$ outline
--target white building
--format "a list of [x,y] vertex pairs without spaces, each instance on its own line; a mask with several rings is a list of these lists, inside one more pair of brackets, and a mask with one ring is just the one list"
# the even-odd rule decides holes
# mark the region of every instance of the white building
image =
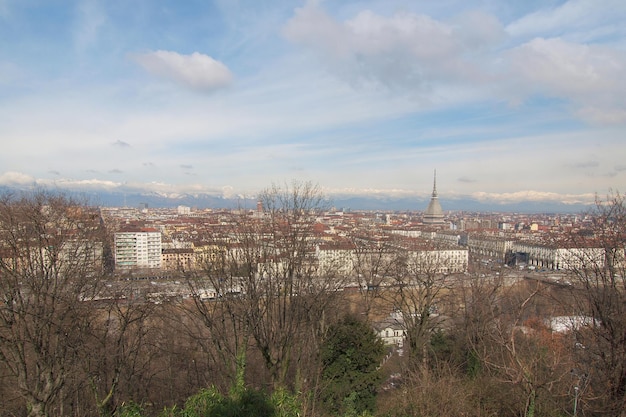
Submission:
[[434,249],[413,250],[408,252],[408,256],[407,260],[409,268],[415,272],[444,274],[449,273],[459,273],[467,271],[469,260],[468,250],[461,248],[452,248],[448,249],[440,248],[432,248]]
[[502,260],[505,260],[507,253],[511,252],[514,242],[513,240],[494,236],[486,236],[478,234],[469,234],[467,240],[467,245],[470,251],[481,255],[488,256]]
[[162,251],[161,232],[155,229],[149,228],[142,228],[144,229],[129,230],[115,233],[114,239],[115,251],[115,262],[116,268],[124,269],[143,268],[161,268],[162,262]]
[[403,322],[397,319],[389,318],[385,320],[374,324],[374,328],[376,331],[379,338],[383,341],[385,345],[395,345],[401,347],[403,346],[406,335],[405,327]]
[[604,267],[605,261],[605,249],[590,247],[585,248],[569,247],[566,245],[560,247],[553,244],[546,244],[531,242],[518,241],[513,244],[512,248],[513,252],[526,254],[528,260],[528,264],[549,269],[558,270],[562,269],[569,270]]
[[318,271],[319,275],[326,276],[330,275],[349,276],[354,272],[355,260],[355,247],[352,243],[344,242],[342,243],[331,243],[318,245],[316,248],[316,255],[318,262]]
[[183,216],[189,216],[191,213],[191,207],[181,205],[177,207],[177,214]]

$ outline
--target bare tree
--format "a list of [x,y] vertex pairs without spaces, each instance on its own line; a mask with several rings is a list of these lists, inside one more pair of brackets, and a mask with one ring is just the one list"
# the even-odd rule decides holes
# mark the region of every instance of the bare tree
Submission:
[[17,197],[5,194],[0,200],[0,295],[2,299],[0,310],[0,359],[15,377],[16,385],[26,401],[29,416],[43,416],[63,413],[58,400],[63,388],[77,368],[77,359],[83,343],[83,333],[91,321],[90,312],[83,301],[98,292],[102,266],[102,241],[99,214],[91,208],[65,197],[39,192],[31,196]]
[[450,260],[437,248],[431,245],[425,246],[415,246],[415,242],[410,240],[405,242],[398,242],[396,263],[397,269],[392,281],[391,300],[396,310],[401,314],[406,334],[406,340],[409,353],[409,366],[410,370],[426,374],[428,370],[428,351],[431,335],[434,329],[442,325],[442,318],[437,314],[438,301],[444,294],[447,287],[446,279],[449,274]]
[[270,235],[259,241],[262,250],[261,266],[258,271],[258,277],[261,281],[262,296],[252,298],[249,321],[253,338],[264,359],[274,386],[284,386],[292,362],[297,363],[302,359],[298,345],[305,345],[316,342],[315,331],[324,325],[324,316],[337,288],[337,275],[325,270],[323,275],[318,274],[318,266],[315,256],[315,243],[313,228],[317,216],[321,214],[327,203],[318,187],[308,183],[294,182],[282,187],[274,185],[260,194],[259,199],[263,206],[265,222]]
[[102,416],[112,415],[121,401],[116,398],[120,393],[121,389],[127,389],[130,383],[142,376],[142,372],[147,368],[152,356],[146,347],[149,342],[151,327],[149,319],[155,307],[154,303],[147,303],[142,300],[136,300],[126,296],[118,297],[125,293],[103,293],[104,299],[92,301],[93,320],[82,338],[89,340],[81,357],[81,361],[87,381],[94,398],[97,409]]
[[567,338],[560,334],[552,332],[545,319],[552,311],[552,306],[545,300],[555,301],[551,293],[552,287],[539,281],[512,282],[501,275],[480,277],[476,274],[465,278],[455,290],[463,307],[461,318],[456,331],[463,336],[466,352],[466,373],[479,384],[485,384],[485,400],[497,403],[501,414],[532,416],[562,412],[567,406],[567,391],[572,364]]
[[186,330],[187,334],[197,341],[213,362],[219,365],[226,375],[227,385],[231,385],[242,382],[245,373],[247,353],[250,335],[249,327],[246,321],[246,313],[247,305],[241,295],[241,287],[242,277],[239,270],[239,264],[230,259],[233,255],[228,248],[223,248],[218,255],[207,264],[205,269],[198,273],[188,274],[188,281],[192,294],[191,303],[183,303],[182,306],[185,313],[180,323]]
[[319,338],[316,333],[324,324],[327,308],[334,299],[333,294],[338,287],[337,276],[329,271],[320,274],[315,254],[316,243],[314,232],[314,225],[326,202],[318,187],[308,183],[295,182],[282,187],[274,185],[259,195],[259,206],[263,208],[253,213],[240,213],[233,222],[228,236],[219,238],[201,271],[190,280],[194,297],[194,306],[209,330],[214,344],[221,347],[220,351],[225,353],[224,359],[229,362],[237,381],[242,381],[241,376],[245,369],[245,357],[250,344],[260,353],[274,387],[285,387],[289,370],[299,373],[303,361],[307,360],[307,348]]
[[466,351],[466,371],[471,377],[475,377],[479,372],[481,367],[481,359],[486,357],[488,348],[490,344],[489,335],[495,326],[500,316],[500,300],[503,290],[503,275],[481,277],[477,274],[470,274],[459,280],[453,289],[455,297],[461,307],[457,327],[462,336]]
[[371,233],[367,235],[361,235],[353,237],[352,241],[354,245],[354,271],[362,299],[363,312],[368,320],[376,302],[381,300],[383,287],[386,283],[397,271],[397,251],[391,242],[388,236],[384,236],[377,234]]
[[529,288],[524,285],[503,288],[498,305],[499,313],[487,332],[482,359],[486,367],[500,383],[514,393],[513,398],[521,398],[525,401],[513,404],[511,412],[523,413],[524,416],[533,416],[537,411],[545,408],[552,399],[563,394],[556,388],[563,379],[568,377],[571,369],[567,347],[559,335],[552,335],[541,319],[525,320],[533,302],[539,297],[544,289],[542,283],[536,282]]
[[624,196],[616,192],[612,192],[605,201],[597,200],[595,207],[585,214],[585,222],[581,228],[571,231],[564,243],[568,249],[565,261],[572,284],[572,310],[575,316],[571,326],[575,336],[575,344],[578,363],[573,383],[580,389],[587,388],[580,392],[579,404],[593,411],[618,416],[626,415],[626,260],[625,256],[626,240],[626,208]]

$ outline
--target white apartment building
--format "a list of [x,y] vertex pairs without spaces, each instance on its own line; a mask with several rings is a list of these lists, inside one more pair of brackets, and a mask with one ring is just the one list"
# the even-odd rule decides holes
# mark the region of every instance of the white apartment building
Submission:
[[349,276],[353,274],[354,270],[356,255],[354,245],[345,241],[344,243],[330,243],[318,245],[316,248],[316,255],[318,262],[318,274],[322,276],[334,275],[343,276]]
[[494,236],[487,236],[476,234],[469,234],[467,240],[467,245],[470,251],[481,255],[488,256],[502,260],[506,258],[507,253],[511,252],[514,242],[512,239],[501,238]]
[[115,233],[114,239],[115,251],[115,262],[116,268],[124,269],[143,268],[161,268],[162,264],[162,251],[161,232],[155,229],[149,228],[128,230]]
[[514,252],[525,253],[528,257],[528,264],[555,270],[565,269],[566,270],[603,267],[605,264],[605,248],[591,247],[583,248],[564,246],[558,246],[550,244],[544,244],[533,242],[518,241],[513,244],[512,249]]
[[187,206],[179,205],[177,208],[177,213],[178,215],[187,216],[191,214],[191,208]]
[[434,273],[441,274],[466,272],[468,267],[469,259],[468,250],[463,248],[452,248],[448,249],[442,248],[434,248],[429,250],[427,249],[409,251],[407,261],[409,269],[417,273]]

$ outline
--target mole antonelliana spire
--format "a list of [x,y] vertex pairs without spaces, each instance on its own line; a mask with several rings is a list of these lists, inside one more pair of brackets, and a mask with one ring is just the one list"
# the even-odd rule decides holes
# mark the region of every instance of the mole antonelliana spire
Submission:
[[430,202],[425,212],[424,211],[423,222],[425,224],[444,224],[444,215],[440,203],[438,199],[438,195],[436,187],[436,169],[434,172],[434,181],[433,190]]

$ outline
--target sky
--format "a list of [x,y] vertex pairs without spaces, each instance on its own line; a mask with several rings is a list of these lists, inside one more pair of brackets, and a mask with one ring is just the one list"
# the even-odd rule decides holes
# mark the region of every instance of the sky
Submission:
[[576,203],[593,201],[595,196],[626,189],[626,3],[622,0],[355,0],[196,0],[0,0],[0,185],[49,187],[85,190],[137,190],[167,194],[204,193],[226,196],[252,195],[273,184],[309,180],[331,195],[428,196],[432,191],[434,170],[440,197],[500,202],[546,201]]

